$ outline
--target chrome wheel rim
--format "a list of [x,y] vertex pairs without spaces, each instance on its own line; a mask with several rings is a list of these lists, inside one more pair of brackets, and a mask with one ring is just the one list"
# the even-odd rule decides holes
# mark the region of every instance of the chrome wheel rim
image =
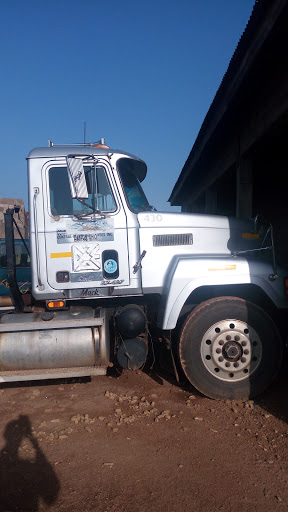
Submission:
[[226,319],[218,322],[211,326],[205,333],[201,342],[201,355],[203,363],[209,373],[218,379],[228,382],[234,382],[246,379],[253,374],[259,365],[262,357],[262,344],[259,336],[253,328],[243,321],[232,319]]

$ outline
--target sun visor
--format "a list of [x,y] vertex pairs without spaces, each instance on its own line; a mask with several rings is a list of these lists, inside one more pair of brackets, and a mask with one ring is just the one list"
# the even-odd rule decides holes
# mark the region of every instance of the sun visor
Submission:
[[136,159],[126,158],[120,158],[117,163],[117,165],[120,171],[124,170],[125,169],[129,171],[135,175],[141,183],[145,178],[147,173],[147,167],[144,161]]
[[73,198],[77,198],[88,199],[88,193],[87,189],[84,169],[82,160],[81,158],[77,158],[73,156],[67,156],[66,158],[69,180],[70,184],[71,194]]

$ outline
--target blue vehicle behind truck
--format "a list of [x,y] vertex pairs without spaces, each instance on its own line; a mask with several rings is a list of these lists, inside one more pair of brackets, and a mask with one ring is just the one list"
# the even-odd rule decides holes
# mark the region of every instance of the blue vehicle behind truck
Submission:
[[[24,242],[20,239],[14,239],[15,254],[16,274],[17,281],[21,292],[23,294],[27,293],[31,288],[31,265],[30,256],[26,248],[25,243],[29,250],[29,240],[25,239]],[[8,284],[7,275],[7,267],[6,246],[5,239],[0,239],[0,299],[3,297],[10,297],[10,289]],[[2,299],[0,303],[9,305],[10,300]]]

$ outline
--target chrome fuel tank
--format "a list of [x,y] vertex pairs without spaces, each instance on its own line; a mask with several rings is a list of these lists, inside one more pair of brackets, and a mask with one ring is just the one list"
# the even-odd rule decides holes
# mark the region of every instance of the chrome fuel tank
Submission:
[[84,328],[74,329],[58,329],[34,331],[26,331],[19,333],[0,333],[0,370],[23,370],[34,369],[90,366],[99,364],[96,354],[95,345],[99,344],[99,333],[98,328]]
[[34,313],[6,314],[2,316],[0,323],[0,372],[5,371],[67,368],[105,366],[109,365],[109,345],[108,324],[105,311],[100,309],[82,308],[66,311]]

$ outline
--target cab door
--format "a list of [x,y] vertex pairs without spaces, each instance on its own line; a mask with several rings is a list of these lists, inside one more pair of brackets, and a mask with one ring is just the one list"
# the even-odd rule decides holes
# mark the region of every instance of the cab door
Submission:
[[88,198],[84,200],[73,199],[70,190],[66,161],[52,161],[43,166],[43,180],[45,184],[47,203],[44,212],[46,254],[47,282],[53,290],[67,290],[67,297],[82,297],[105,294],[105,288],[112,286],[129,286],[130,282],[127,240],[127,219],[118,194],[113,177],[113,172],[108,160],[100,157],[92,166],[89,161],[83,163],[88,194]]

